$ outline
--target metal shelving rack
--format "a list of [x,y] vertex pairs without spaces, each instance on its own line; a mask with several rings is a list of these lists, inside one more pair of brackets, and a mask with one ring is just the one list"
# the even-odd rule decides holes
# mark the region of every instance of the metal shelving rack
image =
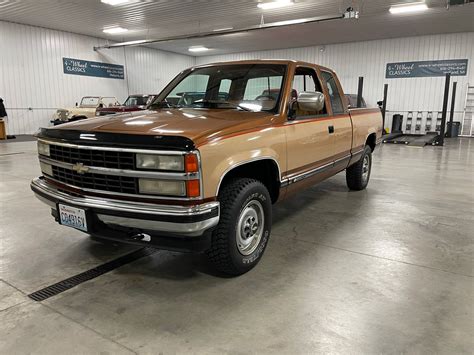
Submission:
[[460,136],[470,137],[474,137],[474,86],[470,86],[468,83],[466,94],[465,106],[463,114]]

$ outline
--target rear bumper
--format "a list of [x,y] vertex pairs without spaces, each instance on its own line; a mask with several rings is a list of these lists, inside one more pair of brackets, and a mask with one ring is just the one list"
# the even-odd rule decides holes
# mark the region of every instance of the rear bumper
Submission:
[[129,201],[99,198],[73,195],[61,190],[49,183],[44,178],[40,177],[31,181],[31,187],[37,197],[51,207],[53,215],[57,220],[57,207],[58,203],[64,204],[86,210],[89,233],[96,236],[130,243],[152,245],[166,249],[190,251],[206,249],[210,241],[210,233],[219,221],[219,202],[213,202],[192,206],[160,205],[149,203],[141,203]]

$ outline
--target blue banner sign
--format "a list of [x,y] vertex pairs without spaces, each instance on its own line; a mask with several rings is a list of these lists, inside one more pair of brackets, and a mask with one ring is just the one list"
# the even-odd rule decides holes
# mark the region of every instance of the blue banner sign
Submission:
[[430,77],[445,76],[448,72],[453,76],[467,76],[468,59],[454,59],[452,60],[419,61],[408,62],[388,63],[386,67],[386,78],[401,78],[424,77]]
[[63,58],[63,69],[65,74],[88,76],[97,77],[117,79],[124,79],[124,65],[119,65],[106,63],[69,58]]

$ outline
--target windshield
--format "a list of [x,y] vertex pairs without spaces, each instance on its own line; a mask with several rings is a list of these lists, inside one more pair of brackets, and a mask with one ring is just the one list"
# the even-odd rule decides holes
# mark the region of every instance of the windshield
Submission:
[[150,96],[144,95],[146,96],[140,95],[138,96],[129,96],[126,101],[125,100],[124,106],[144,106],[147,104],[149,97]]
[[82,107],[97,107],[98,104],[100,99],[99,97],[83,97],[80,105]]
[[223,65],[200,68],[191,71],[183,77],[179,77],[166,88],[152,104],[149,108],[204,108],[227,109],[239,109],[256,112],[261,111],[277,111],[287,65],[275,64],[238,64],[236,65]]

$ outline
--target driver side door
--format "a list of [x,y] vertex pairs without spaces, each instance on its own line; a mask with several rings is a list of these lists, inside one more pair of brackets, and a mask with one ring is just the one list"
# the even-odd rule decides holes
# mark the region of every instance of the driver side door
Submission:
[[[333,164],[334,142],[333,134],[334,130],[334,123],[329,111],[330,110],[326,96],[324,109],[319,112],[302,111],[298,108],[297,104],[293,103],[289,118],[284,125],[287,139],[287,166],[288,170],[284,179],[288,186],[287,192],[290,193],[314,184],[322,180],[331,175],[331,169]],[[293,83],[292,97],[295,95],[299,96],[300,92],[324,92],[321,82],[317,74],[316,68],[308,67],[296,67]]]

